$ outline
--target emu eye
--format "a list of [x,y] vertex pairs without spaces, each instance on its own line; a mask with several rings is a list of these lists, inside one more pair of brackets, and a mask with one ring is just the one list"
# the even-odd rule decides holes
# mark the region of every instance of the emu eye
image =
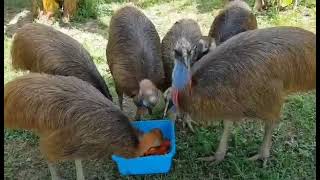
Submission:
[[174,52],[176,56],[182,56],[181,52],[179,50],[175,49],[174,48]]
[[192,50],[196,50],[197,49],[197,45],[194,45],[192,48]]

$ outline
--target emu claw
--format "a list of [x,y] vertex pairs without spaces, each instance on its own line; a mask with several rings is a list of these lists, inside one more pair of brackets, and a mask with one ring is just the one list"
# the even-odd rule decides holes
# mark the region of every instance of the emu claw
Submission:
[[262,160],[263,162],[263,167],[264,169],[267,165],[268,159],[269,157],[265,155],[263,155],[259,153],[260,154],[257,154],[247,159],[250,161]]
[[192,124],[197,125],[198,125],[198,123],[194,121],[189,118],[184,118],[180,115],[177,115],[176,120],[182,122],[183,127],[185,128],[187,125],[188,127],[191,131],[192,132],[194,133],[195,131]]
[[192,120],[186,120],[181,123],[183,123],[183,127],[185,127],[187,125],[190,130],[194,133],[195,131],[192,124],[197,125],[198,125],[198,123]]
[[225,155],[224,157],[224,155],[219,155],[217,154],[213,156],[203,157],[197,158],[197,160],[207,162],[211,162],[210,165],[218,164],[219,163],[224,160]]

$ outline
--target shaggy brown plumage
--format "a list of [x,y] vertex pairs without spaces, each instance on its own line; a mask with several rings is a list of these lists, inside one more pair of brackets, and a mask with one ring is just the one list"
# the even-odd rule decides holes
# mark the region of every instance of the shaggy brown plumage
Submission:
[[228,39],[235,35],[245,31],[250,30],[257,29],[257,21],[255,15],[251,12],[251,8],[249,6],[245,1],[239,0],[233,0],[235,1],[230,1],[225,5],[224,9],[220,11],[218,15],[215,18],[210,28],[209,32],[209,36],[215,39],[216,46],[217,45],[219,45]]
[[182,46],[184,46],[179,49],[180,53],[180,57],[184,55],[182,51],[185,51],[185,53],[189,52],[191,54],[186,55],[185,54],[186,58],[195,58],[194,54],[197,53],[195,48],[194,48],[198,43],[200,39],[202,36],[201,30],[197,22],[191,19],[182,19],[178,21],[169,29],[169,30],[164,37],[163,37],[161,46],[163,65],[164,65],[164,69],[166,80],[166,89],[171,86],[172,72],[174,66],[175,52],[177,42],[180,41]]
[[[260,153],[252,159],[263,158],[268,158],[270,151],[272,130],[279,119],[281,108],[284,102],[284,99],[288,94],[303,91],[313,90],[316,86],[316,37],[314,33],[295,27],[275,27],[248,31],[231,38],[206,55],[191,68],[191,87],[185,84],[185,88],[179,91],[178,102],[178,106],[181,111],[190,115],[192,119],[198,122],[204,122],[213,121],[216,119],[224,119],[229,122],[238,121],[245,117],[262,119],[265,123],[265,137]],[[230,133],[230,123],[226,122],[225,131],[216,154],[215,159],[223,160],[226,150],[226,140]]]
[[48,26],[34,23],[30,23],[25,25],[17,31],[14,37],[11,49],[12,65],[14,69],[27,70],[34,72],[41,72],[55,75],[74,76],[88,82],[98,89],[103,94],[112,101],[112,97],[104,80],[98,71],[89,53],[79,42],[67,35]]
[[63,0],[63,15],[65,19],[66,22],[69,22],[71,17],[72,18],[75,14],[78,7],[79,1],[80,0]]
[[120,155],[126,157],[133,157],[140,156],[151,147],[159,145],[156,138],[154,142],[150,139],[148,134],[143,135],[137,132],[131,125],[128,119],[121,110],[105,97],[95,88],[86,82],[71,76],[64,76],[33,73],[20,77],[6,84],[4,90],[4,128],[32,130],[40,136],[40,150],[49,162],[49,164],[61,160],[74,160],[97,159],[114,154]]
[[[125,6],[115,12],[110,21],[108,42],[106,52],[108,64],[115,83],[115,88],[119,98],[120,109],[122,109],[123,94],[124,94],[130,97],[140,99],[137,96],[139,92],[139,84],[141,80],[146,79],[152,82],[155,86],[161,90],[163,90],[164,78],[163,66],[161,58],[160,43],[160,38],[152,22],[138,9],[132,6]],[[148,102],[148,98],[146,98],[144,102]],[[159,92],[155,92],[154,91],[153,96]]]

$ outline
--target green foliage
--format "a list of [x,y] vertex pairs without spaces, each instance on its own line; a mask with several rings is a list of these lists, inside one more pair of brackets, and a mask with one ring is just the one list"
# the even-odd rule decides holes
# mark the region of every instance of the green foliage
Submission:
[[135,4],[138,6],[142,8],[145,8],[159,4],[164,3],[170,2],[170,0],[137,0],[139,1]]
[[223,7],[223,5],[224,1],[218,0],[196,0],[195,3],[196,1],[198,11],[202,13],[209,12],[213,11],[211,10],[214,9],[218,9]]
[[293,0],[280,0],[280,5],[281,7],[285,7],[292,4],[293,2]]
[[80,0],[79,3],[79,7],[74,18],[75,21],[83,21],[88,18],[97,18],[97,8],[100,3],[101,0]]
[[31,6],[31,0],[5,0],[4,2],[4,6],[7,7],[23,8],[30,6]]
[[27,141],[33,144],[37,144],[37,143],[39,139],[37,136],[29,131],[21,130],[11,130],[5,129],[4,132],[4,139],[7,141],[14,140],[18,140]]
[[316,6],[316,0],[301,0],[301,2],[299,4],[306,7],[311,8]]

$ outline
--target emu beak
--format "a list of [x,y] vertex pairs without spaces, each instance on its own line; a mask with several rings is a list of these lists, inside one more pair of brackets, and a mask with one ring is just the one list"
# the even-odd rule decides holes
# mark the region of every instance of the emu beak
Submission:
[[147,107],[149,115],[152,115],[152,108],[151,107]]
[[191,67],[191,60],[189,58],[188,61],[187,68],[190,73]]
[[190,69],[191,64],[190,66],[191,62],[190,58],[189,58],[186,56],[184,56],[184,63],[186,66],[189,72],[190,72],[191,67]]
[[152,115],[152,109],[147,101],[143,100],[142,103],[142,105],[146,108],[147,108],[149,115]]
[[[189,58],[186,56],[184,56],[184,62],[187,67],[188,73],[190,76],[191,67],[191,58]],[[189,84],[188,83],[189,89],[191,89],[191,82],[189,78]],[[192,77],[188,77],[190,78]]]

